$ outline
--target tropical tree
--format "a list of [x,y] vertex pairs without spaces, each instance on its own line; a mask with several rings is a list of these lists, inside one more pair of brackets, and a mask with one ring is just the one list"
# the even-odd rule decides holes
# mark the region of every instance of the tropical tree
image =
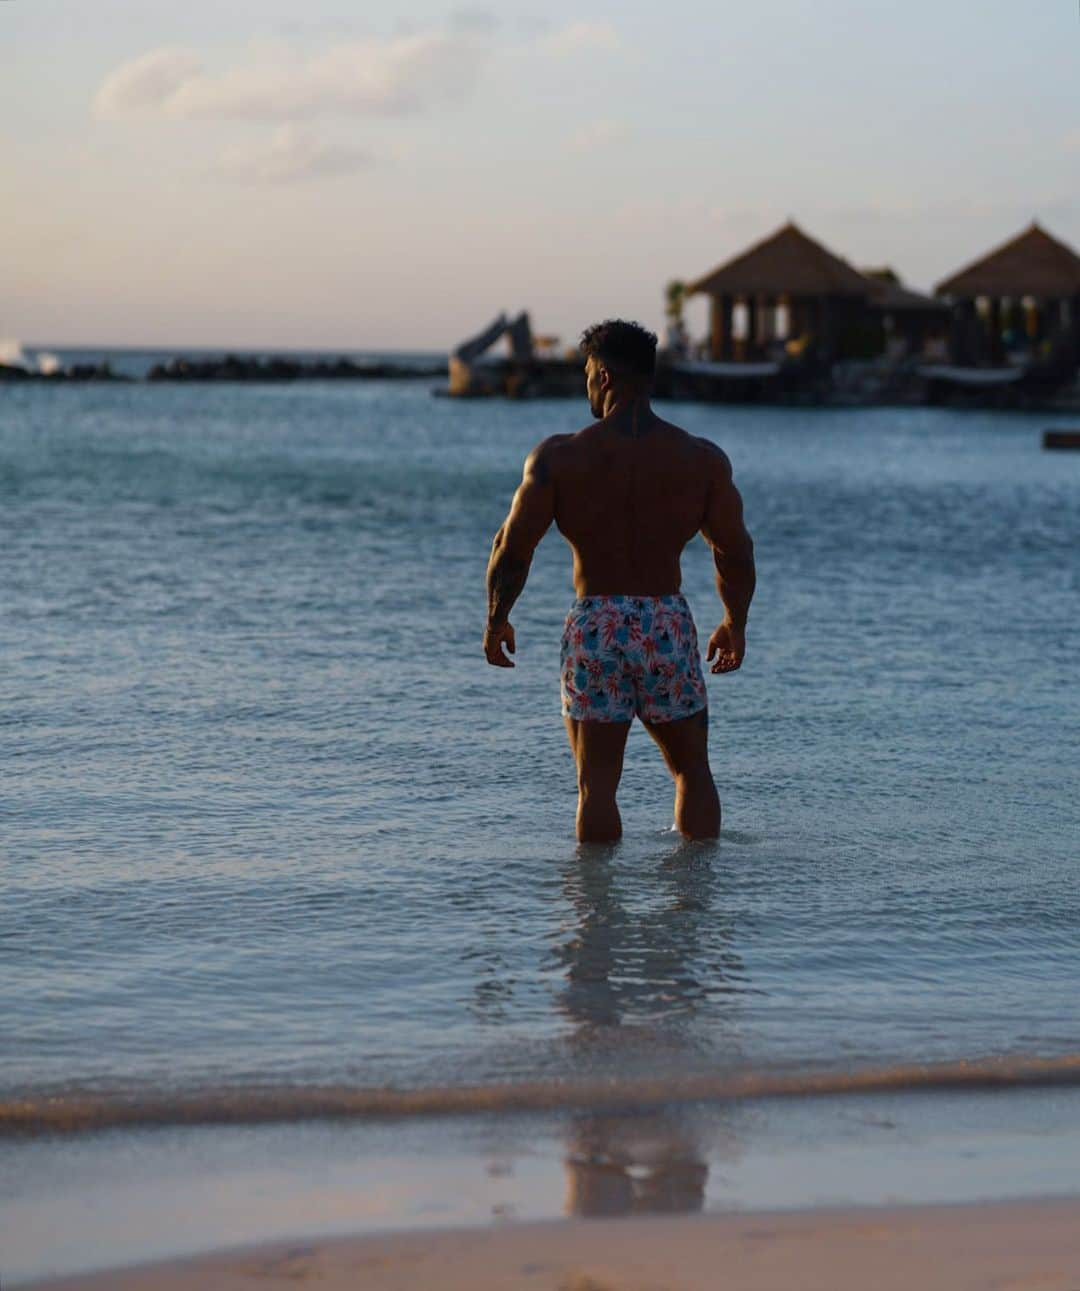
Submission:
[[668,320],[673,324],[682,325],[686,290],[686,285],[684,281],[675,279],[668,282],[665,289],[665,310]]

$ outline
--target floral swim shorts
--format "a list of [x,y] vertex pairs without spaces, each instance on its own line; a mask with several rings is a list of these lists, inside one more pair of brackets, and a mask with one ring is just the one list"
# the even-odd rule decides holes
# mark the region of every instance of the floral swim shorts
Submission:
[[561,644],[561,684],[564,718],[606,722],[630,722],[635,714],[649,724],[685,718],[706,708],[707,698],[695,626],[686,599],[680,595],[655,596],[589,596],[572,602]]

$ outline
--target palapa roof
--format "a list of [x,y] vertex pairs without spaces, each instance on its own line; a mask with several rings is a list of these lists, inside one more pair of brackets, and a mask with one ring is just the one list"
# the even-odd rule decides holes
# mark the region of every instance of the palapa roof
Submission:
[[938,285],[935,290],[938,295],[965,298],[982,296],[1019,298],[1025,296],[1060,298],[1080,293],[1080,257],[1070,247],[1051,236],[1036,221],[1025,231]]
[[687,294],[699,293],[732,295],[783,294],[800,297],[816,297],[829,295],[867,297],[870,289],[867,280],[845,261],[802,232],[792,221],[768,237],[688,286]]
[[870,305],[874,308],[886,312],[916,312],[945,313],[949,308],[944,302],[906,287],[891,267],[861,270],[869,286]]

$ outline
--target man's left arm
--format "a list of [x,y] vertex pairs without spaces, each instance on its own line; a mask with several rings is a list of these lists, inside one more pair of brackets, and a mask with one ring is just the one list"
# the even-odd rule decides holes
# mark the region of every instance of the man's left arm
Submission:
[[502,646],[512,655],[515,651],[514,631],[508,619],[510,610],[524,588],[535,549],[554,518],[555,494],[550,461],[552,440],[547,440],[534,449],[525,462],[522,482],[515,494],[508,516],[495,536],[487,571],[488,615],[483,644],[487,662],[495,666],[514,667]]

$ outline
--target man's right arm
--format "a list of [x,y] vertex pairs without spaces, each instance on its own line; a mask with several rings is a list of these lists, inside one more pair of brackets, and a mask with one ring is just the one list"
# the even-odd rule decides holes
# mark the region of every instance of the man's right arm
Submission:
[[554,518],[555,491],[550,468],[551,445],[565,437],[553,436],[538,446],[526,460],[522,482],[515,494],[508,516],[495,536],[487,572],[488,620],[484,635],[484,652],[489,664],[504,667],[516,666],[504,652],[503,645],[513,655],[516,647],[514,630],[509,622],[509,612],[525,586],[534,550]]
[[744,524],[742,499],[733,482],[731,464],[725,453],[710,441],[702,441],[707,447],[709,467],[709,490],[702,532],[713,553],[718,593],[725,608],[725,618],[709,640],[707,656],[714,673],[733,671],[741,665],[745,651],[745,625],[756,582],[752,540]]

